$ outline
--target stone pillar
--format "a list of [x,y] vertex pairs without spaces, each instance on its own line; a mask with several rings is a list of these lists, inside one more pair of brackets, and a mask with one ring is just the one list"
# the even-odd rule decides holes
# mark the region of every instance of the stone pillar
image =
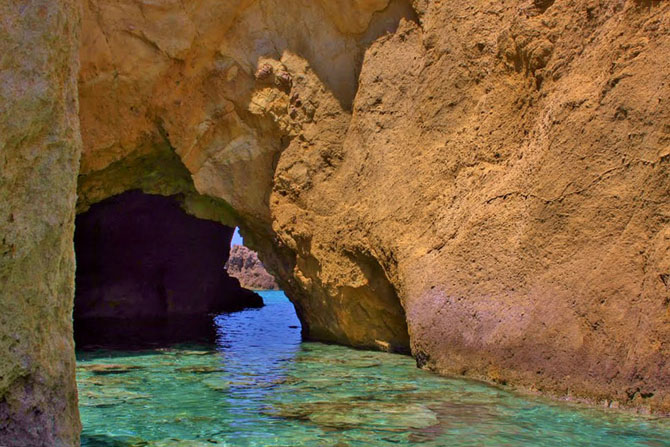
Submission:
[[78,445],[80,428],[77,404],[72,317],[74,277],[73,226],[80,144],[76,77],[78,69],[79,2],[74,0],[0,0],[0,447],[61,447]]

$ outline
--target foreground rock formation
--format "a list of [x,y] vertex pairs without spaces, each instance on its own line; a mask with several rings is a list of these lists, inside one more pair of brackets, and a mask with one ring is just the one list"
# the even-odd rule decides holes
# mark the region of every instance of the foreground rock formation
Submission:
[[72,314],[74,275],[74,252],[72,243],[77,172],[81,145],[77,112],[77,59],[79,8],[76,1],[37,0],[0,2],[0,165],[0,445],[28,447],[42,446],[69,447],[78,444],[80,427],[76,395],[74,345],[72,335]]
[[[77,262],[74,316],[75,322],[75,339],[79,348],[88,344],[122,345],[155,342],[169,342],[180,339],[194,341],[186,337],[201,332],[205,337],[213,328],[208,315],[251,307],[261,307],[263,303],[260,296],[242,287],[237,279],[228,275],[223,267],[229,256],[233,228],[190,216],[181,209],[178,198],[148,195],[137,191],[131,191],[96,204],[76,218],[75,243]],[[138,331],[128,338],[129,327],[138,327]]]
[[[294,302],[306,333],[314,339],[399,351],[410,349],[421,367],[556,394],[661,412],[670,412],[670,126],[670,3],[652,0],[536,0],[461,2],[450,1],[356,0],[302,2],[281,0],[185,1],[92,0],[84,2],[80,56],[79,91],[83,145],[77,210],[132,188],[164,195],[182,194],[189,213],[240,227],[244,236]],[[7,336],[0,344],[11,366],[2,366],[0,413],[17,431],[19,404],[3,403],[19,377],[38,384],[33,374],[48,374],[34,396],[61,378],[68,386],[57,393],[67,409],[56,423],[62,440],[68,438],[75,409],[69,356],[53,371],[53,333],[65,339],[69,329],[64,312],[71,303],[70,204],[77,139],[72,104],[62,92],[72,92],[69,47],[76,37],[76,15],[68,1],[48,5],[53,14],[43,21],[41,10],[4,6],[3,17],[22,17],[6,25],[43,33],[68,37],[31,49],[28,37],[6,47],[24,46],[21,62],[41,68],[30,75],[58,108],[17,102],[26,90],[18,84],[3,83],[3,102],[12,112],[0,116],[0,123],[17,123],[10,134],[3,132],[3,160],[14,180],[0,184],[1,204],[13,204],[0,220],[21,243],[3,245],[4,299],[10,318],[23,350],[33,343],[23,336],[34,331],[37,350],[25,368]],[[35,175],[40,159],[71,161]],[[45,132],[56,125],[64,145],[55,146]],[[44,189],[45,202],[33,199],[29,185]],[[39,332],[29,315],[45,312]],[[31,288],[49,274],[58,280]],[[18,74],[19,62],[1,61]],[[38,401],[50,413],[49,399]]]
[[279,288],[273,276],[267,271],[255,252],[242,245],[236,245],[231,248],[230,255],[226,263],[225,267],[229,275],[238,279],[243,287],[254,290],[276,290]]

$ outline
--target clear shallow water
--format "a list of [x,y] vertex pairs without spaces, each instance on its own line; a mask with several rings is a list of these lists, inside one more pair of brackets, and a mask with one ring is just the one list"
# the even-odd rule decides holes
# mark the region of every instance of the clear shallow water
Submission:
[[299,324],[291,305],[281,292],[262,292],[266,307],[217,317],[218,337],[216,346],[185,346],[136,352],[100,351],[78,353],[78,375],[83,447],[270,446],[503,446],[654,446],[670,446],[670,420],[645,418],[537,399],[527,399],[480,383],[444,378],[417,369],[409,357],[313,343],[301,343]]

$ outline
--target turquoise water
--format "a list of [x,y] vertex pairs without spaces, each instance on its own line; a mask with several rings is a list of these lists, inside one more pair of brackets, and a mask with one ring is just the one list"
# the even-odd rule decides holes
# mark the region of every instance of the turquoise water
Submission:
[[338,346],[301,342],[299,324],[292,307],[281,292],[263,292],[266,307],[216,317],[218,338],[215,346],[195,345],[133,352],[101,351],[78,353],[78,375],[83,447],[270,446],[548,446],[647,446],[670,446],[670,421],[615,413],[540,399],[529,399],[475,382],[443,378],[418,369],[411,357],[355,350]]

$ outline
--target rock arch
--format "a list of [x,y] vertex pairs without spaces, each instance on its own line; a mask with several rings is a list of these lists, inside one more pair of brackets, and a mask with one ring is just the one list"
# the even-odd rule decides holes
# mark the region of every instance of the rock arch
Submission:
[[[184,7],[180,1],[151,2],[95,0],[84,2],[79,90],[83,148],[78,186],[78,211],[84,211],[93,203],[132,188],[151,194],[184,195],[183,206],[188,213],[240,227],[249,245],[257,251],[299,309],[299,316],[313,338],[362,346],[386,346],[409,351],[403,308],[390,285],[377,301],[359,297],[360,288],[378,288],[343,248],[337,256],[345,265],[336,279],[315,264],[331,263],[318,257],[301,235],[278,229],[279,215],[303,201],[320,176],[329,176],[339,163],[365,50],[377,38],[394,34],[400,23],[415,20],[414,10],[406,0],[345,1],[335,9],[332,2],[236,1],[215,6],[197,0]],[[346,325],[344,316],[353,309],[356,314]],[[388,314],[374,330],[380,311]],[[304,24],[297,28],[289,17]]]

